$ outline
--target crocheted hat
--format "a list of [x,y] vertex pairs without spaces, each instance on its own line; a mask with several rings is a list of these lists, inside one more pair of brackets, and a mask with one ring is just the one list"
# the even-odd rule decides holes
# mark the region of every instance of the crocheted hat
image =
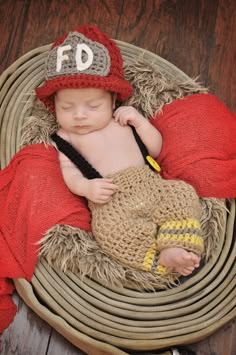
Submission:
[[45,80],[42,86],[35,90],[38,97],[51,111],[55,111],[53,95],[57,90],[68,88],[94,88],[107,90],[117,93],[117,101],[123,101],[132,95],[133,89],[129,82],[124,79],[123,74],[123,60],[119,49],[115,42],[102,32],[96,26],[79,26],[73,31],[65,35],[56,41],[49,52],[46,63],[45,74]]

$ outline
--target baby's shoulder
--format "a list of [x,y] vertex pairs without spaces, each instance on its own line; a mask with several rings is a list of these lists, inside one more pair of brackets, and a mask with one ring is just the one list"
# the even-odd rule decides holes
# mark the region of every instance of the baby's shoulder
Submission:
[[67,133],[64,129],[60,128],[59,128],[57,132],[58,137],[59,136],[68,142],[70,142],[70,138],[68,132]]

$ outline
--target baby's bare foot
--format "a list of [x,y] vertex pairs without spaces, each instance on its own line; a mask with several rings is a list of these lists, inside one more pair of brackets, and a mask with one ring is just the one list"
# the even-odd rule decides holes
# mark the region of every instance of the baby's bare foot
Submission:
[[161,251],[159,259],[160,265],[162,265],[173,270],[174,271],[179,273],[182,275],[186,276],[191,274],[195,268],[199,267],[200,260],[199,256],[182,248],[174,247],[172,248],[167,248]]

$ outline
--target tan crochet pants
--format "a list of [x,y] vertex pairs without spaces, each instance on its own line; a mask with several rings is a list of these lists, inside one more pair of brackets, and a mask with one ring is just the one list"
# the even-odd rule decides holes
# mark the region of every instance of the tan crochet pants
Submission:
[[104,252],[125,265],[128,265],[138,269],[155,272],[157,266],[158,254],[163,248],[171,246],[177,246],[186,248],[200,254],[202,251],[202,239],[199,232],[199,220],[201,211],[199,199],[194,189],[189,185],[181,181],[164,180],[157,173],[153,171],[147,166],[141,167],[134,167],[123,170],[113,175],[112,174],[113,182],[118,185],[119,191],[115,193],[111,201],[105,204],[96,204],[89,201],[89,205],[92,215],[92,231],[98,243]]

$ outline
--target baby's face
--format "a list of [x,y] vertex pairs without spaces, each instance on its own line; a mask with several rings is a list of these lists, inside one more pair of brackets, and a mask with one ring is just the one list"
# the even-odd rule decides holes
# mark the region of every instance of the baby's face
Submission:
[[56,117],[60,126],[68,132],[80,134],[86,134],[104,128],[112,119],[114,101],[110,92],[104,90],[91,88],[84,88],[80,89],[63,89],[58,91],[55,95],[55,101]]

